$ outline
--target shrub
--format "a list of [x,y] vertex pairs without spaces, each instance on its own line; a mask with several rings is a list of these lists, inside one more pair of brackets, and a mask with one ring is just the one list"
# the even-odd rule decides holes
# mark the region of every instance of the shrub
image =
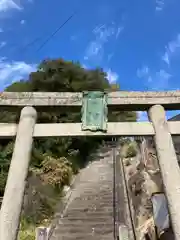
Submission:
[[126,154],[126,158],[128,158],[135,157],[137,154],[137,149],[135,144],[134,143],[130,143],[127,149]]
[[55,188],[61,190],[64,185],[68,185],[70,182],[71,178],[73,174],[72,165],[65,157],[62,157],[58,159],[56,159],[50,156],[46,155],[45,154],[45,158],[42,163],[42,171],[41,178],[46,184],[50,184],[51,185]]

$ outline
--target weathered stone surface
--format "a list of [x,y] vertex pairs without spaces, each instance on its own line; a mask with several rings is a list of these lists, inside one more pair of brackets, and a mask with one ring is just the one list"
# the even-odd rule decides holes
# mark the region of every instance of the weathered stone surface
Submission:
[[[132,202],[134,213],[134,222],[136,229],[137,240],[145,240],[145,234],[148,233],[150,237],[151,236],[150,240],[155,240],[155,231],[154,224],[152,216],[152,204],[150,198],[151,200],[151,193],[157,190],[157,186],[155,182],[152,180],[150,175],[147,169],[146,170],[146,165],[142,161],[142,157],[139,151],[137,155],[137,156],[133,158],[128,162],[131,164],[125,165],[126,172],[126,176],[128,183],[129,190],[130,196]],[[126,163],[127,159],[125,159]]]
[[[40,124],[36,124],[35,127],[33,136],[36,137],[46,137],[69,136],[104,136],[102,135],[109,136],[145,136],[153,136],[155,133],[152,124],[148,122],[113,122],[109,122],[107,125],[107,132],[97,131],[98,132],[90,131],[82,131],[81,128],[82,123],[66,123]],[[0,123],[0,138],[11,138],[15,136],[17,132],[17,124],[12,124]],[[169,122],[168,125],[169,130],[172,135],[180,135],[180,122]],[[174,136],[177,138],[178,140],[178,136]]]
[[[151,197],[152,193],[160,192],[164,192],[162,177],[160,171],[155,147],[154,142],[152,137],[147,137],[143,139],[142,138],[139,146],[139,150],[141,150],[137,156],[129,161],[126,158],[125,162],[131,163],[126,165],[126,169],[127,177],[129,181],[129,185],[131,192],[131,196],[135,212],[135,222],[138,238],[145,240],[145,233],[149,234],[151,240],[155,238],[154,226],[155,224],[153,219],[153,215]],[[172,229],[169,229],[161,235],[160,239],[175,239],[173,234]],[[176,139],[177,147],[179,148],[178,142],[180,143],[178,136]]]
[[155,142],[158,158],[158,160],[162,176],[164,186],[164,190],[167,198],[169,211],[172,225],[176,239],[180,239],[180,212],[176,210],[180,208],[180,173],[176,154],[172,140],[172,138],[168,128],[168,125],[166,120],[164,108],[160,105],[156,105],[151,107],[149,111],[149,117],[153,124],[156,133]]
[[[51,110],[46,108],[47,106],[52,107],[60,107],[65,106],[80,107],[82,104],[82,93],[60,92],[47,92],[49,93],[41,92],[23,92],[19,93],[11,92],[2,92],[0,95],[0,106],[9,108],[11,107],[36,106],[42,108],[44,108],[46,111]],[[112,92],[108,93],[108,105],[116,107],[116,109],[123,109],[125,108],[131,110],[138,110],[140,111],[147,110],[148,107],[153,105],[160,104],[164,106],[168,110],[172,109],[176,110],[179,108],[180,98],[180,91],[158,92],[131,92],[120,91],[116,92]]]
[[5,191],[3,198],[0,214],[0,239],[13,240],[17,238],[19,224],[20,220],[20,216],[22,208],[27,176],[31,153],[32,148],[33,136],[34,127],[36,122],[37,114],[34,108],[30,107],[25,107],[21,112],[20,120],[18,128],[17,133],[14,149],[10,166],[7,179]]

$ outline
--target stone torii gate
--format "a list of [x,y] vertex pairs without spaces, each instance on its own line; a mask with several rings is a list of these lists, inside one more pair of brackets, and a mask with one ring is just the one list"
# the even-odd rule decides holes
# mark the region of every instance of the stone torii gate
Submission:
[[[88,102],[90,104],[92,98],[84,100],[87,94],[79,93],[69,93],[35,92],[23,93],[3,92],[0,96],[0,108],[7,110],[21,110],[19,125],[13,124],[0,123],[0,138],[16,137],[15,145],[10,167],[3,200],[0,213],[0,239],[5,240],[16,240],[17,237],[24,194],[26,181],[32,148],[33,137],[75,136],[98,136],[102,135],[111,136],[154,136],[160,168],[167,198],[171,220],[176,240],[180,240],[180,172],[173,144],[171,135],[180,135],[180,122],[167,122],[165,116],[165,110],[180,110],[180,91],[170,92],[127,92],[120,91],[116,92],[104,93],[99,94],[100,102],[94,96],[95,105],[99,105],[99,109],[101,108],[102,114],[99,120],[97,115],[98,111],[96,107],[92,110],[95,115],[93,125],[87,117]],[[83,123],[36,124],[37,116],[38,109],[48,111],[55,109],[59,110],[65,107],[80,109],[83,104]],[[107,113],[106,105],[111,109],[119,110],[148,111],[149,118],[150,122],[141,123],[137,122],[128,122],[108,123],[106,117]]]

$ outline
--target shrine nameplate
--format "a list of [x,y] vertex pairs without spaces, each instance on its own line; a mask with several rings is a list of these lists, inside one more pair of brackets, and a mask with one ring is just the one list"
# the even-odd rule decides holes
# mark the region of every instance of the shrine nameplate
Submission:
[[92,91],[94,92],[83,92],[82,109],[82,130],[85,131],[87,130],[92,131],[107,131],[107,116],[108,112],[107,103],[107,94],[104,92],[96,91]]

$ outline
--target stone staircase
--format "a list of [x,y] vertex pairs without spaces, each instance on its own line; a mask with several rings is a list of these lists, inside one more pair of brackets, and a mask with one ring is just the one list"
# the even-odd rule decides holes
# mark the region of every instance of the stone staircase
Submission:
[[[101,148],[96,156],[95,160],[88,164],[88,166],[82,170],[77,176],[68,201],[63,212],[57,213],[55,217],[55,225],[53,229],[51,229],[51,233],[49,237],[50,240],[75,240],[73,239],[82,240],[114,240],[113,207],[113,162],[112,151],[110,148],[108,151],[106,146],[106,152]],[[104,152],[102,154],[102,149]]]

